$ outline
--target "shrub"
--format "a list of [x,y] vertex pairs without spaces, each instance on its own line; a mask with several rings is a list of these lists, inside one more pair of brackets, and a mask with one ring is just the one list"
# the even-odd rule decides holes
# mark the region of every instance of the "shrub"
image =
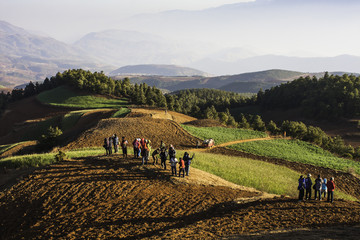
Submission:
[[38,141],[39,144],[38,145],[41,151],[42,150],[48,150],[58,145],[59,143],[59,138],[63,133],[57,126],[55,127],[50,126],[47,131],[47,133],[42,135]]

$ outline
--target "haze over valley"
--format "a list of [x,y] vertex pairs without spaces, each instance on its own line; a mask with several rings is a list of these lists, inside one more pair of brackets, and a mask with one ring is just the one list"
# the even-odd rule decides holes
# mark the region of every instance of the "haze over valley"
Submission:
[[[214,5],[208,7],[199,5],[194,9],[179,6],[180,10],[173,10],[170,5],[163,11],[158,12],[152,8],[134,11],[134,15],[128,14],[109,14],[106,18],[103,12],[99,12],[96,25],[93,20],[85,24],[85,19],[89,19],[89,15],[95,16],[96,10],[89,5],[80,6],[76,5],[68,12],[55,0],[52,6],[58,9],[58,18],[49,18],[41,24],[35,24],[38,19],[36,15],[41,10],[28,11],[14,19],[13,5],[1,3],[0,42],[0,85],[11,87],[30,81],[41,81],[46,77],[70,68],[80,68],[109,73],[123,66],[149,64],[174,65],[193,68],[214,76],[230,75],[274,69],[279,69],[309,73],[329,71],[337,71],[353,73],[360,72],[360,51],[357,45],[360,37],[356,30],[360,22],[358,14],[360,7],[359,1],[326,1],[320,0],[308,1],[256,0]],[[104,0],[103,9],[110,12],[110,6],[122,6]],[[77,10],[78,17],[67,15]],[[70,23],[71,19],[76,22],[76,29]],[[81,7],[88,10],[88,15],[81,11]],[[49,13],[44,12],[43,17],[47,17]],[[66,0],[64,5],[69,4]],[[17,0],[13,2],[24,2]]]

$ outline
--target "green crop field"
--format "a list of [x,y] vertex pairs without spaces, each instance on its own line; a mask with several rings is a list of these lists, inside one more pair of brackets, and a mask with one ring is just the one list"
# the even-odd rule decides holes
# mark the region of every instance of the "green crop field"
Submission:
[[313,145],[309,143],[298,140],[289,140],[280,139],[276,140],[262,141],[248,142],[229,146],[229,148],[262,156],[277,158],[295,162],[297,162],[314,165],[315,166],[325,167],[337,170],[344,171],[349,171],[349,169],[353,169],[357,174],[360,174],[360,162],[355,161],[347,159],[339,158],[317,146]]
[[95,96],[90,94],[86,95],[82,95],[75,92],[65,87],[62,86],[57,88],[47,91],[41,93],[36,97],[42,103],[54,106],[75,108],[84,109],[110,108],[120,108],[128,105],[127,99],[111,99],[103,97]]
[[[229,156],[206,153],[199,153],[197,152],[191,166],[218,176],[230,182],[240,185],[253,188],[270,193],[282,195],[288,195],[294,197],[298,195],[297,187],[298,183],[298,179],[301,174],[285,167],[257,160],[238,157]],[[350,200],[358,200],[351,196],[337,191],[337,197]],[[178,151],[179,158],[183,155],[183,151]]]
[[246,129],[233,128],[217,127],[197,127],[186,125],[182,125],[183,128],[187,131],[193,135],[202,139],[212,138],[214,139],[216,144],[219,144],[232,141],[239,140],[259,138],[262,138],[267,137],[267,134],[263,132]]

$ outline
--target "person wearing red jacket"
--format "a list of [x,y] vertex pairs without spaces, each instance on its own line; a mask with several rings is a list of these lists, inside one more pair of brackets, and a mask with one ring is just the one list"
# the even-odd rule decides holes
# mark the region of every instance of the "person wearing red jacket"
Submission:
[[331,202],[332,204],[333,200],[333,196],[335,187],[334,178],[332,177],[331,176],[330,181],[327,182],[328,195],[327,202]]

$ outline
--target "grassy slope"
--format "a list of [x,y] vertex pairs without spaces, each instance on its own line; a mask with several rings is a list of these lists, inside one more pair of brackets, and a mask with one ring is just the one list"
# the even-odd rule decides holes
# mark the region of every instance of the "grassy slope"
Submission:
[[122,118],[126,116],[127,114],[131,112],[131,110],[127,108],[122,108],[116,112],[112,115],[112,118]]
[[36,97],[40,102],[54,106],[67,107],[77,108],[84,109],[109,108],[119,108],[123,107],[127,105],[127,101],[123,99],[110,99],[103,97],[98,97],[90,94],[86,95],[81,95],[63,86],[47,91],[41,93]]
[[250,142],[233,145],[228,147],[233,149],[255,154],[257,155],[278,158],[286,160],[295,162],[299,162],[312,165],[330,168],[343,171],[347,171],[351,168],[354,169],[357,174],[360,174],[360,162],[350,160],[337,157],[317,146],[298,140],[287,140],[279,139],[277,140]]
[[266,133],[262,132],[245,129],[232,128],[218,127],[197,127],[185,125],[182,125],[182,127],[193,135],[202,139],[210,138],[214,139],[216,144],[218,144],[237,140],[250,139],[267,137]]

